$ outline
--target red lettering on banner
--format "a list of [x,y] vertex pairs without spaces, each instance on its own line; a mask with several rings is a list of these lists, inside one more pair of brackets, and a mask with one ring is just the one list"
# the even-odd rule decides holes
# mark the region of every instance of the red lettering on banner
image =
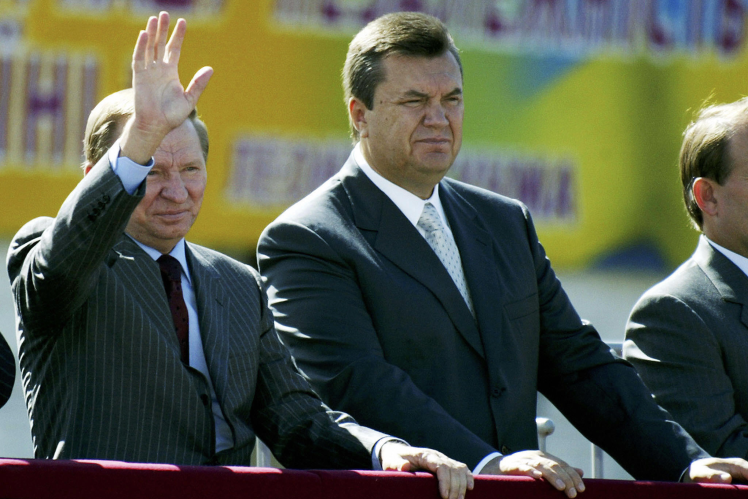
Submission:
[[660,61],[664,56],[683,54],[697,57],[710,52],[732,57],[745,48],[744,24],[747,13],[744,0],[523,0],[507,1],[485,0],[359,0],[354,2],[343,0],[277,0],[273,5],[275,19],[282,25],[313,27],[334,31],[355,31],[375,17],[398,10],[416,10],[437,16],[447,24],[452,32],[473,44],[479,43],[483,48],[522,53],[555,54],[589,57],[608,52],[618,54],[646,52],[655,53]]
[[145,12],[163,10],[172,10],[182,14],[198,15],[203,14],[214,14],[220,11],[223,6],[224,0],[121,0],[117,1],[109,0],[57,0],[60,9],[83,11],[91,11],[104,14],[108,14],[125,6],[132,12],[140,16]]
[[56,169],[64,167],[78,168],[81,160],[81,143],[86,119],[97,99],[97,88],[98,64],[94,59],[72,54],[41,52],[33,52],[28,55],[20,54],[0,55],[0,164],[22,165]]

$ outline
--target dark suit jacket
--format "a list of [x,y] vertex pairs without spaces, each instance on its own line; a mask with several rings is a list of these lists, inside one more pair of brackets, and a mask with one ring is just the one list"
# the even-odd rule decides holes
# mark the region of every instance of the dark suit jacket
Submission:
[[4,406],[10,398],[15,379],[16,369],[13,352],[1,332],[0,334],[0,407]]
[[627,328],[624,355],[637,369],[645,382],[655,395],[657,402],[671,412],[705,450],[719,457],[748,457],[748,324],[748,277],[726,257],[717,251],[702,237],[694,254],[669,277],[645,293],[634,307]]
[[543,251],[526,208],[516,201],[447,178],[440,183],[440,196],[458,246],[477,315],[476,322],[443,265],[425,241],[397,207],[361,172],[352,155],[340,173],[282,215],[262,234],[257,253],[279,332],[323,400],[368,424],[402,437],[412,444],[433,447],[472,466],[496,448],[504,453],[537,448],[535,413],[538,387],[588,437],[602,445],[630,472],[640,478],[677,479],[693,457],[702,453],[677,425],[669,424],[629,365],[614,357],[593,328],[582,322],[568,300]]
[[108,459],[183,464],[248,464],[257,434],[287,467],[371,467],[371,449],[382,434],[357,426],[349,416],[328,411],[295,368],[286,347],[278,339],[258,276],[250,267],[209,249],[188,243],[187,256],[194,282],[203,347],[216,394],[234,435],[235,447],[216,455],[214,429],[207,379],[197,371],[182,364],[158,265],[123,232],[130,215],[144,194],[145,181],[134,196],[127,195],[105,156],[68,197],[55,219],[42,218],[31,221],[14,238],[7,262],[17,314],[21,367],[36,457]]

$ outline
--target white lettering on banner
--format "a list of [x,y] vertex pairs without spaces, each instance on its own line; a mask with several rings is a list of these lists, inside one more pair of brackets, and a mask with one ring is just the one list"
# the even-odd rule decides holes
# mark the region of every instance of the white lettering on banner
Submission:
[[350,142],[342,141],[313,142],[300,140],[296,141],[271,137],[252,137],[239,140],[235,145],[228,185],[226,193],[228,198],[235,203],[246,203],[259,207],[280,207],[287,206],[300,199],[320,185],[337,171],[345,161],[350,153],[351,147]]
[[12,51],[17,49],[21,42],[22,38],[23,25],[18,21],[9,17],[7,18],[0,18],[0,53],[11,53]]
[[576,218],[575,176],[577,169],[574,161],[568,158],[547,158],[507,153],[502,151],[483,151],[475,149],[462,149],[448,175],[453,178],[519,200],[526,204],[536,219],[572,221]]
[[[252,136],[240,139],[234,144],[233,157],[225,190],[225,197],[232,203],[260,209],[280,209],[292,204],[311,192],[338,171],[351,153],[351,142],[339,140],[320,141],[262,136]],[[576,176],[578,170],[574,161],[568,158],[545,158],[537,156],[511,154],[491,149],[463,148],[449,174],[453,178],[523,201],[537,219],[547,221],[570,222],[576,220]]]
[[275,0],[274,17],[282,25],[299,26],[334,32],[354,32],[371,20],[387,13],[402,10],[426,12],[442,19],[459,39],[461,45],[477,44],[483,48],[512,53],[527,53],[581,57],[603,54],[629,54],[648,53],[662,55],[682,53],[696,57],[713,52],[725,56],[735,57],[744,48],[747,0],[426,0]]
[[211,15],[220,11],[225,0],[57,0],[59,8],[70,11],[89,11],[93,13],[101,13],[108,14],[123,7],[139,15],[143,13],[165,10],[180,15]]
[[22,53],[0,54],[0,166],[14,165],[32,167],[40,167],[56,170],[63,168],[74,169],[81,165],[81,139],[84,131],[86,118],[95,104],[97,90],[98,62],[93,57],[68,53],[32,52],[26,55]]

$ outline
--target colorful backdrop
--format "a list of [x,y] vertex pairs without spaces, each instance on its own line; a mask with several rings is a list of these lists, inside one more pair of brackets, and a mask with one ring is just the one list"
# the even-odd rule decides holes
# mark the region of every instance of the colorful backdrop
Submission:
[[690,255],[698,233],[690,229],[681,203],[676,162],[682,131],[704,100],[731,101],[748,91],[748,56],[745,45],[746,4],[744,0],[9,0],[0,0],[0,236],[10,237],[33,216],[54,215],[61,202],[80,179],[81,142],[86,115],[102,96],[129,85],[129,63],[134,42],[148,15],[163,9],[188,20],[188,31],[180,68],[185,84],[199,67],[211,64],[216,72],[198,108],[210,131],[209,181],[202,212],[189,238],[197,242],[240,253],[252,250],[262,229],[289,204],[303,196],[339,169],[351,149],[339,78],[349,39],[369,20],[392,10],[422,10],[438,16],[448,24],[463,55],[466,111],[463,149],[450,175],[523,200],[532,210],[543,242],[556,267],[583,267],[635,254],[637,262],[659,261],[670,267]]

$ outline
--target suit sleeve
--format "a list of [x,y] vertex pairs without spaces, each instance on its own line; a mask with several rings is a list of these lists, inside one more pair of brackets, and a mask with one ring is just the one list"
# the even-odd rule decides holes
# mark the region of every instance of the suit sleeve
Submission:
[[87,298],[97,279],[98,271],[115,242],[123,233],[132,212],[144,194],[145,182],[133,197],[125,192],[120,181],[109,165],[108,157],[104,155],[97,165],[86,175],[64,202],[55,219],[44,218],[34,220],[22,228],[11,243],[7,264],[16,306],[26,329],[37,331],[57,330]]
[[584,436],[605,450],[625,469],[637,479],[677,481],[693,460],[709,456],[668,413],[656,404],[649,391],[630,364],[613,355],[592,326],[579,318],[554,273],[537,238],[529,213],[525,210],[529,240],[534,258],[538,284],[541,331],[538,388]]
[[0,333],[0,408],[6,404],[10,397],[15,379],[16,371],[15,361],[13,353],[2,333]]
[[472,468],[484,457],[495,450],[453,418],[435,401],[418,388],[404,371],[390,363],[384,358],[375,327],[366,305],[353,269],[315,230],[299,224],[275,223],[261,237],[258,249],[259,267],[269,284],[268,291],[278,330],[289,344],[299,365],[315,389],[330,406],[354,414],[360,423],[406,440],[412,445],[433,448],[465,463]]
[[725,368],[720,344],[711,328],[700,314],[685,302],[675,296],[648,294],[635,307],[628,322],[624,355],[636,368],[645,382],[655,395],[657,402],[670,411],[673,415],[709,453],[721,457],[748,457],[748,423],[737,411],[734,396],[735,389]]
[[372,469],[371,453],[377,441],[388,436],[361,426],[348,414],[331,410],[322,402],[296,367],[286,346],[281,342],[274,327],[272,314],[268,309],[264,292],[261,288],[261,328],[259,370],[251,415],[253,426],[261,440],[269,445],[273,453],[284,466],[293,468]]

